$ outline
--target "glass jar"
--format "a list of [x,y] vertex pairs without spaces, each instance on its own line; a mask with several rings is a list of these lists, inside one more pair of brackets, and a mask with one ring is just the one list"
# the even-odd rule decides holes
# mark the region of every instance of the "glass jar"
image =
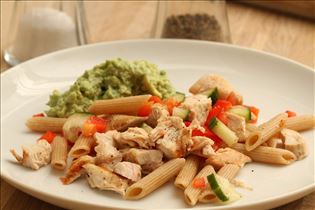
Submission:
[[224,0],[191,1],[161,1],[159,2],[155,28],[153,33],[155,38],[167,38],[190,39],[225,42],[229,43],[231,42],[226,7]]
[[66,48],[84,44],[86,43],[86,27],[85,22],[84,9],[82,5],[82,1],[15,1],[14,8],[10,22],[11,27],[8,34],[10,38],[8,46],[4,53],[4,60],[11,65],[15,65],[19,63],[46,53]]

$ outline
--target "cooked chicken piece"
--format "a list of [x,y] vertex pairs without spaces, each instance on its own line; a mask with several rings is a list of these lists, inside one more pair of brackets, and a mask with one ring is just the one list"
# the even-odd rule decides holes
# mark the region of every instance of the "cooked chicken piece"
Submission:
[[163,161],[159,162],[156,162],[142,165],[141,168],[142,166],[142,174],[146,175],[147,174],[151,173],[152,172],[156,169],[162,165],[163,165]]
[[194,143],[190,149],[189,152],[199,156],[208,158],[209,157],[212,155],[215,155],[215,153],[212,147],[212,146],[214,143],[211,139],[203,136],[193,136],[192,139]]
[[206,163],[211,164],[216,170],[221,168],[222,167],[226,164],[234,164],[240,166],[238,167],[243,167],[247,162],[251,162],[251,158],[233,149],[229,148],[221,148],[217,150],[215,154],[210,156],[206,161]]
[[185,98],[185,101],[179,106],[181,107],[190,110],[189,117],[189,121],[191,121],[195,120],[200,125],[204,125],[204,124],[206,121],[209,111],[211,108],[211,98],[207,98],[207,96],[203,95],[193,95]]
[[189,148],[193,143],[191,139],[191,130],[185,126],[181,118],[173,116],[167,118],[163,120],[159,120],[157,127],[152,130],[150,134],[151,140],[156,143],[158,149],[162,151],[165,156],[170,159],[184,156],[186,152],[187,148]]
[[135,182],[141,179],[141,166],[138,164],[133,163],[124,161],[116,164],[113,169],[114,173],[115,173],[132,181],[133,182]]
[[293,130],[284,128],[284,129],[281,130],[281,133],[284,138],[284,148],[292,152],[296,155],[297,159],[300,160],[304,158],[308,155],[308,152],[306,144],[304,139],[302,135],[299,133]]
[[94,137],[96,140],[97,145],[94,149],[96,153],[95,162],[96,165],[103,164],[114,165],[119,162],[122,161],[122,154],[116,149],[114,139],[113,141],[113,136],[118,132],[114,130],[115,131],[108,131],[105,133],[96,133],[95,132]]
[[26,167],[28,167],[32,169],[37,170],[41,167],[46,165],[50,163],[52,149],[50,144],[45,140],[40,140],[34,145],[23,145],[22,147],[23,153],[23,157],[19,156],[14,149],[10,150],[12,154],[20,164]]
[[246,131],[246,122],[245,118],[238,115],[232,113],[226,112],[226,115],[228,119],[228,122],[227,127],[229,127],[232,131],[236,132],[235,133],[239,138],[241,142],[245,140],[247,138],[248,134]]
[[158,103],[156,103],[152,105],[152,109],[147,121],[147,124],[154,128],[155,127],[157,126],[159,118],[160,119],[161,119],[165,118],[169,116],[169,112],[166,106]]
[[73,161],[70,167],[68,168],[65,176],[60,178],[63,184],[69,184],[73,182],[75,180],[80,177],[83,172],[82,167],[84,165],[90,163],[94,163],[94,158],[90,156],[86,155],[84,155]]
[[147,149],[151,146],[153,146],[150,140],[149,135],[144,129],[137,127],[131,127],[133,128],[128,128],[128,130],[124,132],[120,133],[119,132],[114,135],[114,139],[117,144],[119,148],[130,147],[146,148]]
[[192,94],[197,94],[211,89],[217,87],[219,94],[219,98],[221,99],[225,99],[229,96],[231,92],[234,92],[236,95],[237,100],[238,98],[238,104],[242,104],[242,96],[236,93],[233,88],[228,81],[227,81],[222,77],[217,75],[213,75],[209,74],[211,75],[206,75],[202,76],[199,80],[192,85],[189,90]]
[[107,129],[110,130],[124,131],[127,130],[128,127],[136,127],[140,125],[148,119],[147,117],[142,117],[126,115],[111,115],[106,119],[109,121]]
[[123,158],[124,160],[142,165],[153,163],[157,163],[162,162],[163,154],[161,151],[157,150],[148,150],[142,149],[132,148],[127,151],[123,153]]
[[124,196],[126,188],[128,187],[128,180],[120,177],[109,170],[105,168],[97,166],[93,164],[88,163],[83,166],[83,167],[87,173],[86,178],[89,184],[92,188],[97,188],[101,190],[107,190],[114,191]]

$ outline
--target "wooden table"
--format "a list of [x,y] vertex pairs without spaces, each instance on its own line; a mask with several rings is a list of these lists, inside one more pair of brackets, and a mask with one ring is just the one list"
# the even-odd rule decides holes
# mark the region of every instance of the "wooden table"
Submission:
[[[233,44],[244,46],[260,50],[277,54],[291,59],[314,68],[315,64],[315,28],[314,23],[307,20],[288,16],[260,9],[245,6],[228,2],[227,7],[232,40]],[[85,4],[90,33],[90,43],[120,39],[143,38],[149,38],[151,27],[154,17],[156,2],[98,2],[86,2]],[[32,197],[18,190],[1,179],[1,210],[33,210],[46,209],[44,210],[62,209]],[[8,37],[13,35],[8,34],[8,30],[10,26],[9,21],[13,6],[12,2],[8,2],[1,1],[1,53],[8,44]],[[308,210],[315,209],[315,191],[313,193],[301,199],[276,209],[281,210],[289,209],[302,210]],[[1,72],[9,68],[9,67],[3,60],[1,55]]]

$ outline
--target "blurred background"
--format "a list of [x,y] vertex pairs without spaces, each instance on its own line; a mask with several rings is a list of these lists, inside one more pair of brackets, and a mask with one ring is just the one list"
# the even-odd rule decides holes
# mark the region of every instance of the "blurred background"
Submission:
[[[63,1],[63,3],[56,1],[1,1],[1,73],[11,66],[42,54],[64,48],[80,45],[118,40],[152,38],[180,38],[222,42],[247,47],[280,55],[314,68],[315,64],[315,1],[309,0],[242,0],[212,1],[187,1],[183,2],[173,1]],[[32,197],[14,188],[1,179],[1,210],[22,209],[56,209],[61,209]],[[276,209],[278,210],[293,209],[307,210],[314,209],[315,192],[301,199]],[[47,9],[41,10],[32,10],[39,5]],[[180,30],[184,27],[184,31]]]
[[[229,43],[244,46],[277,54],[287,57],[313,67],[314,63],[314,37],[315,1],[307,0],[292,1],[280,0],[261,1],[253,0],[246,0],[228,1],[219,0],[215,1],[74,1],[1,1],[1,72],[11,66],[42,54],[73,46],[108,41],[130,39],[155,38],[173,38],[196,39]],[[47,11],[35,10],[39,8],[47,8]]]

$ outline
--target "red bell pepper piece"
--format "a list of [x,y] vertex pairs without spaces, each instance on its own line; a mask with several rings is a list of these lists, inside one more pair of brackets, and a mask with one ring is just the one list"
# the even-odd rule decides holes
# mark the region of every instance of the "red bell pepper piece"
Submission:
[[288,115],[288,117],[293,117],[297,115],[295,112],[288,110],[284,113],[287,113]]
[[48,141],[46,142],[51,143],[56,136],[56,134],[54,132],[50,131],[46,131],[46,133],[42,135],[39,139],[39,140],[43,140],[41,139]]
[[35,114],[31,117],[45,117],[44,113],[37,113],[39,114]]

